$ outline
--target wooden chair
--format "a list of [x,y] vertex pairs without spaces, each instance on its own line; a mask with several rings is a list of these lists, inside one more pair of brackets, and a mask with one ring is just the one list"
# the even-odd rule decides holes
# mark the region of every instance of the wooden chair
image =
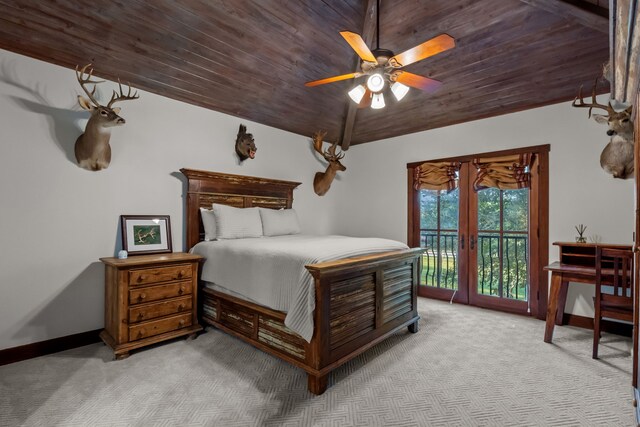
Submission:
[[598,359],[598,347],[600,336],[600,325],[603,317],[611,319],[633,322],[633,252],[630,250],[596,247],[596,276],[594,329],[593,352],[593,358]]

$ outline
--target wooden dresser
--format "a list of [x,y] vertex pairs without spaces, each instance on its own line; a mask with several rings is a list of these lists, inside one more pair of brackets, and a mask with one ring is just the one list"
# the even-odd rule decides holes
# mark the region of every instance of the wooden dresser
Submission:
[[172,253],[170,254],[135,256],[126,259],[104,258],[99,259],[105,264],[105,328],[100,335],[101,339],[114,350],[116,359],[126,358],[131,350],[173,338],[188,335],[193,336],[202,329],[197,320],[197,298],[198,266],[203,257],[185,253]]

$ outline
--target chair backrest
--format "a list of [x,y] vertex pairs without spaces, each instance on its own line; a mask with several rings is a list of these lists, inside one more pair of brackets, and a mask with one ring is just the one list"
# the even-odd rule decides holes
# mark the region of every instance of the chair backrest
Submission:
[[634,269],[633,260],[633,251],[628,249],[618,249],[602,247],[596,247],[596,298],[598,300],[602,291],[601,286],[609,286],[613,288],[613,293],[607,292],[607,294],[611,294],[621,298],[629,299],[631,303],[633,296],[633,273]]

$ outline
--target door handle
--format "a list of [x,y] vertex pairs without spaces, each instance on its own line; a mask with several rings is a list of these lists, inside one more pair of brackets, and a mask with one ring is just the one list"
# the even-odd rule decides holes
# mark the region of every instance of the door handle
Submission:
[[465,237],[463,234],[461,237],[461,249],[464,250],[465,241]]
[[470,237],[470,249],[473,250],[474,250],[475,246],[475,239],[473,235],[471,236]]

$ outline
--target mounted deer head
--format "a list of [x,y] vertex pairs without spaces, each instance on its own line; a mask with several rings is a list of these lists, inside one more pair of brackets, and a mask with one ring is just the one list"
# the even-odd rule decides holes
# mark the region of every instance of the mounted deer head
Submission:
[[249,158],[254,159],[257,149],[255,144],[254,139],[252,134],[246,132],[246,127],[241,124],[239,128],[235,145],[235,150],[240,159],[241,162]]
[[634,140],[633,136],[634,130],[633,122],[631,120],[632,106],[621,112],[616,112],[612,107],[610,103],[606,105],[598,103],[596,99],[596,87],[599,79],[596,79],[593,86],[592,93],[592,101],[585,104],[581,87],[578,95],[573,101],[572,106],[579,108],[589,108],[588,113],[592,118],[592,109],[597,108],[607,111],[607,115],[593,114],[593,118],[599,123],[608,125],[607,135],[611,137],[609,142],[601,153],[600,160],[601,167],[608,173],[612,174],[614,178],[626,179],[633,175],[634,169]]
[[322,149],[326,132],[316,132],[312,137],[314,149],[320,154],[330,163],[325,171],[326,172],[316,172],[314,179],[314,192],[320,196],[322,196],[327,193],[335,176],[338,171],[345,171],[346,167],[342,165],[340,161],[346,155],[342,152],[336,154],[337,141],[332,144],[331,147],[324,151]]
[[[124,125],[126,120],[119,116],[120,107],[112,107],[114,103],[139,98],[137,91],[132,95],[132,90],[130,84],[126,96],[119,81],[119,94],[114,89],[110,102],[105,106],[101,105],[95,98],[96,85],[104,81],[91,80],[93,71],[89,64],[80,69],[76,66],[76,75],[79,83],[88,97],[78,96],[78,102],[83,109],[91,112],[91,116],[85,128],[85,132],[77,138],[75,145],[75,155],[79,166],[85,169],[95,171],[105,169],[109,166],[111,159],[111,148],[109,144],[111,127]],[[93,88],[90,92],[85,85],[94,84]]]

